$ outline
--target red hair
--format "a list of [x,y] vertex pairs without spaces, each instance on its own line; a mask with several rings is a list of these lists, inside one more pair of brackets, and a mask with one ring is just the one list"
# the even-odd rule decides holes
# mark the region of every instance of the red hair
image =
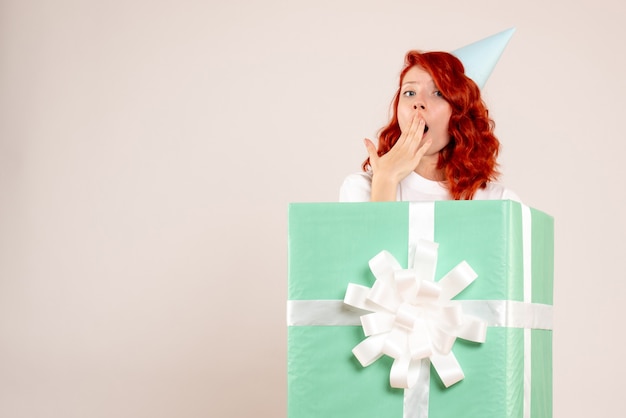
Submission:
[[[471,200],[478,188],[485,188],[488,182],[496,179],[498,175],[496,160],[500,144],[493,132],[495,124],[489,117],[487,108],[481,97],[479,87],[465,75],[463,65],[459,59],[447,52],[426,52],[410,51],[406,54],[404,67],[400,75],[399,86],[393,100],[393,114],[389,124],[380,130],[378,141],[378,155],[382,156],[390,150],[400,137],[401,133],[397,115],[397,109],[400,93],[400,87],[406,74],[412,67],[417,66],[428,72],[436,85],[452,109],[448,129],[450,143],[440,152],[437,168],[442,169],[446,180],[446,185],[453,199],[458,200],[462,199]],[[362,166],[365,171],[369,166],[369,157]]]

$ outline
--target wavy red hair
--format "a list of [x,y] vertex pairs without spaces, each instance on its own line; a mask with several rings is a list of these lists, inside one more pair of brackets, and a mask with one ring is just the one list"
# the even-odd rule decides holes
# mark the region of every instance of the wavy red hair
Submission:
[[[400,75],[399,86],[393,100],[393,114],[389,124],[380,130],[378,140],[378,155],[382,156],[391,149],[401,135],[397,112],[401,85],[406,74],[412,67],[417,66],[428,72],[436,85],[452,108],[448,129],[450,143],[440,152],[437,168],[443,170],[449,192],[455,200],[471,200],[478,189],[486,187],[488,182],[496,179],[498,175],[496,159],[499,151],[500,144],[494,133],[495,122],[489,118],[488,110],[481,97],[479,87],[465,75],[463,65],[460,60],[451,54],[444,52],[429,52],[409,51],[406,55],[403,69]],[[369,166],[369,157],[363,164],[363,169],[367,170]]]

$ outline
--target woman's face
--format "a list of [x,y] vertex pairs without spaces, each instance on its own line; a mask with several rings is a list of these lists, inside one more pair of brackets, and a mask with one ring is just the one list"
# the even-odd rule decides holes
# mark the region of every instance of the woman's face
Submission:
[[449,121],[452,111],[449,103],[442,96],[429,73],[417,66],[413,66],[405,75],[401,87],[397,110],[397,115],[400,128],[403,133],[408,131],[413,117],[416,115],[425,121],[426,126],[424,138],[428,137],[432,138],[432,143],[426,155],[433,155],[439,153],[449,142],[450,138],[448,132]]

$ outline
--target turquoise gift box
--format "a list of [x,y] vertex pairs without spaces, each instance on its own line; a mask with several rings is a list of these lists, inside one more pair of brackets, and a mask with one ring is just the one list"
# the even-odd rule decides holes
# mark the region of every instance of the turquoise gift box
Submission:
[[[288,330],[288,418],[386,418],[403,417],[548,418],[552,416],[552,338],[551,323],[553,283],[553,217],[514,201],[444,201],[425,203],[394,202],[376,203],[293,203],[289,208]],[[446,389],[435,371],[431,370],[425,391],[417,387],[410,390],[424,392],[418,408],[407,398],[408,390],[391,388],[388,375],[394,359],[384,356],[364,368],[351,352],[365,337],[361,326],[334,321],[334,314],[326,306],[338,306],[349,315],[354,313],[341,305],[349,282],[371,287],[375,280],[367,262],[382,250],[389,251],[406,269],[412,240],[416,234],[428,236],[439,245],[435,281],[462,261],[466,261],[478,275],[478,279],[453,299],[473,303],[494,303],[502,309],[498,314],[503,322],[488,326],[485,343],[476,343],[457,339],[452,349],[464,372],[464,379]]]

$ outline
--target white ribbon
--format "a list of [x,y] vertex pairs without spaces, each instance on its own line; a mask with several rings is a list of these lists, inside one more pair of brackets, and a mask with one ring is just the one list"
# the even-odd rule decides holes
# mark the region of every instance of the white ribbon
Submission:
[[[506,300],[456,300],[467,314],[481,319],[490,327],[500,327],[553,330],[552,322],[553,310],[552,305]],[[360,316],[370,312],[346,306],[343,300],[288,300],[287,305],[287,326],[361,326]]]
[[[532,239],[531,235],[532,231],[531,224],[532,215],[529,207],[525,205],[521,205],[521,209],[523,230],[522,244],[523,248],[523,298],[524,302],[531,302],[532,298],[532,262],[531,258],[532,244]],[[523,418],[530,418],[531,414],[531,380],[532,368],[531,366],[532,356],[530,355],[532,347],[532,334],[530,329],[524,329],[524,351],[525,355],[524,368],[524,391]]]
[[386,251],[382,251],[369,261],[370,268],[376,279],[372,288],[349,283],[344,300],[347,305],[370,312],[360,317],[366,339],[356,346],[352,351],[361,364],[365,367],[371,364],[384,354],[394,358],[390,373],[390,385],[396,388],[412,388],[419,378],[421,359],[429,358],[446,388],[465,378],[463,372],[452,350],[456,337],[480,343],[485,341],[487,324],[483,321],[464,314],[462,306],[458,301],[451,300],[473,282],[477,276],[473,269],[464,261],[455,267],[438,282],[434,282],[438,244],[421,239],[417,244],[414,269],[403,269],[394,257]]

